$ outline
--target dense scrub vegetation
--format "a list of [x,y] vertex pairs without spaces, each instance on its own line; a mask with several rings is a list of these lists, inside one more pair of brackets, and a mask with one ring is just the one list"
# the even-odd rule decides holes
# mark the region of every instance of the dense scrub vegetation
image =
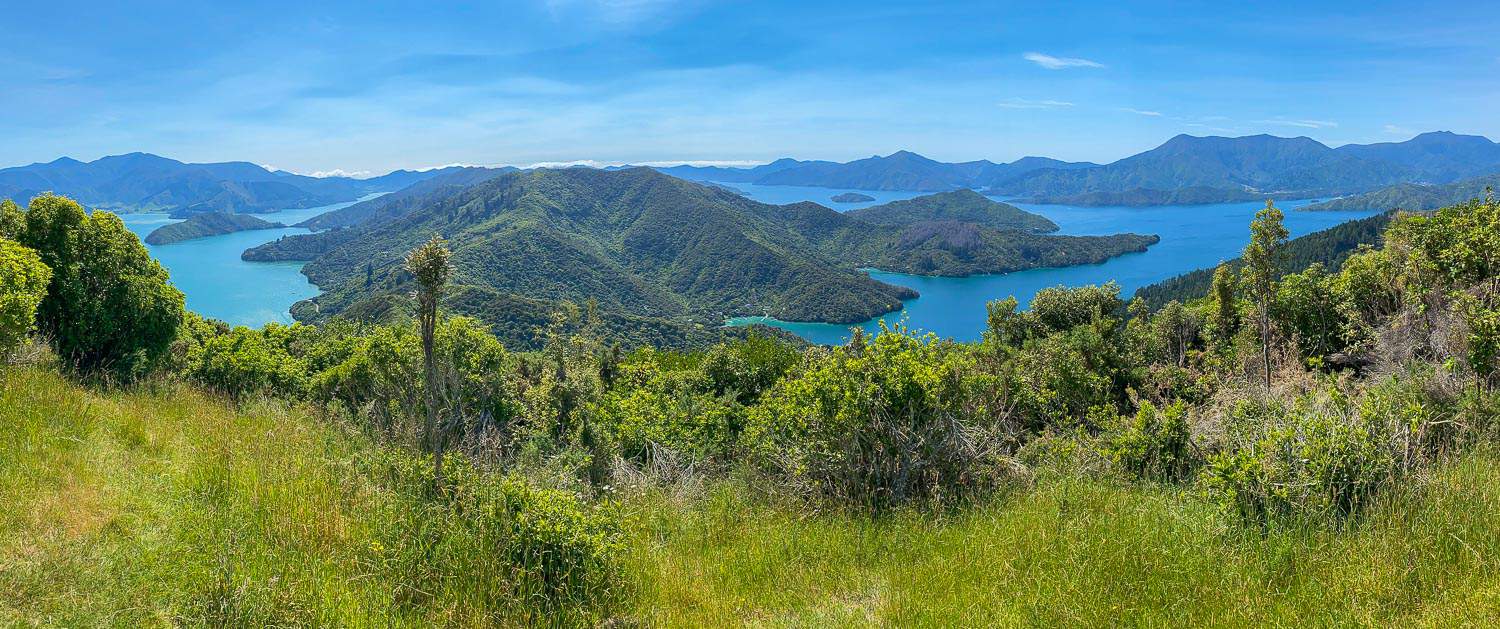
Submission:
[[[447,315],[412,321],[234,328],[183,313],[158,358],[133,364],[134,392],[90,393],[40,365],[7,369],[0,412],[11,429],[0,445],[15,464],[0,480],[1,497],[25,506],[3,520],[0,609],[11,617],[88,624],[107,610],[127,618],[246,624],[333,623],[376,617],[388,624],[646,621],[678,624],[888,622],[915,624],[1181,622],[1244,624],[1304,621],[1442,624],[1500,618],[1492,593],[1500,584],[1500,480],[1493,472],[1500,419],[1500,203],[1476,200],[1430,213],[1392,218],[1379,247],[1357,250],[1335,272],[1320,264],[1282,275],[1285,233],[1274,206],[1258,214],[1243,270],[1217,269],[1207,296],[1149,311],[1144,302],[1123,303],[1117,285],[1043,289],[1023,312],[1013,298],[992,303],[983,341],[957,344],[895,328],[836,347],[809,347],[758,335],[701,349],[627,348],[607,334],[597,310],[558,311],[536,351],[510,351],[478,321]],[[21,214],[27,229],[68,207],[56,197]],[[82,263],[55,249],[40,256],[68,270]],[[98,605],[78,607],[54,591],[80,592]],[[56,354],[78,369],[69,345],[53,336]],[[208,401],[199,390],[222,396],[235,410]],[[121,576],[90,566],[131,565]]]

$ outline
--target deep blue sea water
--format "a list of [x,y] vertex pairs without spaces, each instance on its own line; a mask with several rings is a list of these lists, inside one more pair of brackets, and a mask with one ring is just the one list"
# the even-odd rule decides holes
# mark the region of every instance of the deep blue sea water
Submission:
[[[986,323],[985,302],[1014,295],[1024,308],[1036,291],[1050,286],[1100,284],[1114,279],[1127,299],[1136,289],[1191,270],[1210,266],[1238,256],[1248,238],[1248,224],[1264,202],[1190,206],[1146,207],[1083,207],[1017,204],[1021,208],[1047,216],[1061,227],[1060,234],[1099,235],[1126,232],[1160,235],[1162,241],[1142,253],[1125,254],[1100,264],[1030,270],[1006,274],[950,278],[870,271],[872,278],[916,289],[921,297],[905,302],[905,309],[858,325],[870,333],[876,330],[881,320],[892,323],[904,320],[913,329],[959,340],[974,340],[980,337]],[[1375,212],[1294,212],[1309,201],[1288,201],[1277,204],[1286,211],[1286,225],[1294,237],[1371,215]],[[835,344],[848,339],[852,325],[786,322],[758,317],[731,318],[729,324],[765,323],[786,329],[816,343]],[[853,209],[825,202],[828,196],[843,190],[738,185],[748,195],[763,202],[784,203],[801,200],[820,200],[840,210]],[[880,202],[915,196],[920,193],[867,193],[871,195],[894,195]]]
[[[286,228],[246,231],[155,246],[147,244],[146,249],[169,270],[172,283],[185,293],[188,308],[206,317],[222,320],[232,325],[258,326],[271,322],[291,323],[289,309],[293,303],[318,295],[319,290],[301,274],[302,262],[244,262],[239,257],[244,250],[288,235],[309,233],[305,228]],[[161,213],[134,213],[120,215],[127,227],[143,239],[153,230],[163,225],[180,221]],[[283,210],[279,212],[254,215],[266,220],[291,225],[326,212],[354,204],[347,202],[323,207]]]

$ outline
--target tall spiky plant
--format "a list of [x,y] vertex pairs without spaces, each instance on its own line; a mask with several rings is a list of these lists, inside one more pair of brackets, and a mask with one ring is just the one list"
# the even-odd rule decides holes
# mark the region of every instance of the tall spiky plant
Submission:
[[440,386],[434,354],[438,304],[444,287],[451,272],[450,260],[451,254],[445,242],[440,236],[434,235],[429,241],[409,252],[405,261],[405,269],[412,274],[417,284],[418,319],[422,344],[426,413],[425,439],[429,448],[434,451],[434,468],[436,482],[441,486],[444,444],[439,428]]

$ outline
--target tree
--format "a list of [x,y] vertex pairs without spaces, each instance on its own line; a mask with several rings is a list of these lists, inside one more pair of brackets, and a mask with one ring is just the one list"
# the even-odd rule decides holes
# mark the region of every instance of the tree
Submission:
[[434,354],[435,335],[438,303],[450,273],[450,253],[444,240],[438,236],[433,236],[428,242],[411,251],[405,261],[406,270],[412,274],[417,283],[418,318],[422,345],[426,411],[426,438],[428,445],[435,453],[434,469],[436,482],[441,486],[444,443],[439,433],[438,420],[440,400],[439,381]]
[[24,214],[16,203],[9,199],[0,200],[0,238],[7,238],[13,240],[18,239],[24,224]]
[[32,328],[36,309],[46,294],[46,289],[51,276],[51,271],[34,251],[4,238],[0,238],[0,362],[6,360]]
[[1212,281],[1210,296],[1212,307],[1210,311],[1210,327],[1213,332],[1215,341],[1221,346],[1228,346],[1239,327],[1239,312],[1236,293],[1238,289],[1235,275],[1229,265],[1221,263],[1215,270]]
[[1270,342],[1271,330],[1270,311],[1276,295],[1278,261],[1289,234],[1284,225],[1284,214],[1268,199],[1265,208],[1259,211],[1250,226],[1252,239],[1243,252],[1245,284],[1254,302],[1261,340],[1265,385],[1268,391],[1271,385]]
[[46,295],[37,310],[37,326],[66,364],[83,374],[106,374],[120,380],[129,380],[141,375],[168,351],[183,317],[184,295],[170,284],[168,273],[152,258],[136,236],[112,213],[99,211],[89,215],[74,200],[49,194],[34,198],[25,214],[19,242],[35,250],[52,272]]

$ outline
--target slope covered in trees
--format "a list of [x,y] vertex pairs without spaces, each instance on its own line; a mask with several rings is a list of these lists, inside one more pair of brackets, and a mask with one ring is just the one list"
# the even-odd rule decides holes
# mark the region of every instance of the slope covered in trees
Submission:
[[950,192],[927,195],[850,211],[845,214],[865,222],[889,226],[902,226],[931,221],[955,221],[1004,230],[1016,230],[1038,233],[1058,231],[1058,226],[1049,219],[1005,203],[997,202],[967,188]]
[[466,311],[496,323],[524,315],[499,312],[499,304],[523,305],[529,300],[595,302],[603,313],[714,327],[728,315],[769,314],[785,320],[856,322],[896,309],[915,292],[869,279],[858,267],[927,274],[962,275],[1095,262],[1154,244],[1156,236],[1121,235],[1102,237],[1038,236],[987,225],[1041,226],[1046,220],[965,192],[897,206],[899,214],[878,225],[810,202],[779,207],[646,170],[545,169],[504,175],[469,186],[426,184],[433,190],[411,190],[363,204],[364,221],[345,229],[283,239],[245,252],[245,259],[311,259],[304,272],[328,293],[294,310],[297,315],[319,319],[346,311],[383,311],[359,305],[409,290],[395,263],[398,253],[435,232],[451,240],[460,271],[455,281],[472,295],[514,295],[523,299],[496,299],[496,307],[482,307],[478,300],[465,300]]
[[1301,209],[1314,211],[1327,210],[1387,210],[1428,211],[1462,202],[1469,199],[1480,198],[1500,186],[1500,174],[1477,177],[1448,184],[1428,185],[1407,183],[1391,186],[1366,193],[1331,200],[1307,206]]
[[1038,204],[1067,205],[1091,207],[1106,206],[1140,207],[1170,205],[1196,205],[1264,200],[1268,197],[1274,198],[1300,195],[1266,194],[1242,190],[1195,186],[1166,190],[1138,188],[1119,192],[1101,191],[1052,196],[1039,196],[1013,200],[1019,202]]
[[[1337,270],[1347,258],[1363,246],[1378,246],[1382,235],[1394,216],[1392,212],[1382,214],[1348,222],[1290,240],[1281,251],[1279,268],[1282,273],[1290,273],[1317,263],[1329,270]],[[1202,268],[1136,290],[1135,295],[1153,312],[1173,300],[1184,302],[1208,296],[1215,268]],[[1223,263],[1230,269],[1237,272],[1242,265],[1242,260],[1236,258]]]
[[282,227],[285,225],[264,220],[253,215],[215,213],[193,214],[183,221],[162,226],[149,233],[145,239],[148,244],[163,245],[187,240],[242,231]]

